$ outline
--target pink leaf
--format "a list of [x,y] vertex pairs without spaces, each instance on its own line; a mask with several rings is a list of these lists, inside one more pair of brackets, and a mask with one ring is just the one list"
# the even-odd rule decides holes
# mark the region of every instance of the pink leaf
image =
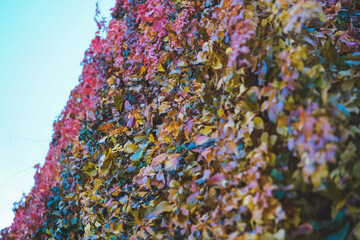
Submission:
[[210,183],[212,184],[216,184],[214,185],[220,184],[225,181],[226,181],[226,178],[224,174],[222,173],[216,173],[215,175],[210,178]]
[[167,156],[167,154],[161,154],[159,155],[152,160],[151,166],[154,167],[155,167],[160,164],[164,162]]
[[154,10],[160,15],[162,15],[164,11],[164,7],[160,4],[158,4],[155,8],[154,6]]
[[131,110],[132,109],[132,105],[127,101],[125,103],[125,110]]
[[136,127],[135,126],[136,121],[134,116],[133,116],[128,120],[127,125],[127,127],[132,128]]
[[159,32],[159,33],[164,31],[164,28],[166,23],[166,19],[163,17],[159,19],[155,21],[154,20],[153,26],[153,30],[157,32]]
[[193,205],[197,202],[196,197],[200,196],[199,195],[199,191],[197,191],[193,193],[188,197],[186,202],[188,203],[186,204]]
[[188,133],[190,133],[192,129],[193,125],[193,120],[189,120],[191,121],[188,121],[187,126],[186,124],[185,131]]
[[209,141],[211,138],[210,138],[206,136],[199,136],[197,137],[196,137],[194,141],[197,146],[199,146]]

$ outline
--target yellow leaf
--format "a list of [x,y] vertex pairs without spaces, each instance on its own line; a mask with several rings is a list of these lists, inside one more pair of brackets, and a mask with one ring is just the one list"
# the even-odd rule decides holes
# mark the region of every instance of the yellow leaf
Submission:
[[358,238],[356,239],[360,239],[360,223],[358,223],[355,228],[354,235]]
[[146,187],[149,189],[151,189],[151,181],[149,177],[146,182]]
[[167,171],[171,171],[176,169],[178,164],[178,157],[181,155],[178,153],[174,154],[173,154],[169,156],[165,163],[165,170]]
[[185,93],[188,94],[189,92],[189,87],[187,85],[185,88],[184,86]]
[[253,120],[255,129],[263,129],[264,127],[264,123],[262,119],[263,118],[257,117],[256,116]]
[[163,139],[165,143],[169,144],[171,141],[172,139],[173,138],[169,136],[165,136]]
[[152,156],[155,151],[155,148],[154,147],[152,148],[146,152],[145,156],[144,158],[147,164],[150,164],[152,160]]
[[287,136],[288,131],[287,127],[280,127],[278,126],[276,130],[277,130],[277,133],[281,134],[279,135]]
[[132,209],[131,204],[130,205],[129,203],[124,206],[125,213],[129,213]]
[[102,186],[102,179],[97,179],[94,181],[94,185],[93,192],[94,192]]
[[140,225],[144,223],[139,219],[138,212],[136,211],[132,211],[131,209],[130,213],[133,215],[135,224]]
[[146,139],[147,139],[145,135],[142,135],[134,137],[134,141],[137,143],[142,141],[146,141]]
[[287,127],[287,125],[288,117],[285,115],[281,116],[280,116],[277,121],[277,125],[280,127]]
[[269,19],[265,18],[261,20],[261,26],[264,27],[265,27],[268,21],[268,20]]
[[214,127],[212,126],[204,126],[200,131],[200,133],[204,135],[208,135],[213,131]]
[[334,218],[336,217],[340,209],[344,207],[343,206],[347,203],[348,199],[348,197],[346,197],[341,200],[337,202],[334,202],[332,206],[331,212],[331,216]]
[[165,72],[164,68],[163,68],[162,64],[158,64],[158,66],[157,67],[159,72]]
[[132,153],[138,148],[137,145],[133,144],[129,142],[127,142],[124,147],[123,150],[124,152],[128,153]]
[[90,224],[87,224],[85,228],[85,237],[87,238],[91,237],[92,233],[91,232],[91,228]]
[[52,235],[50,230],[46,229],[45,233],[48,235]]
[[109,78],[105,81],[107,82],[109,86],[113,84],[114,84],[115,80],[114,82],[114,76],[113,76]]
[[263,132],[260,138],[261,142],[263,142],[267,144],[268,143],[269,135],[267,132]]
[[285,49],[286,48],[286,44],[285,41],[280,38],[279,41],[279,45],[281,49]]
[[222,67],[222,63],[221,63],[219,58],[215,55],[211,64],[211,67],[216,70],[221,69]]
[[225,116],[224,109],[223,108],[219,108],[217,112],[218,116],[223,117]]
[[285,238],[285,233],[284,229],[280,229],[276,234],[273,234],[268,232],[264,234],[261,238],[263,240],[284,240]]
[[174,207],[171,205],[166,201],[163,201],[159,203],[155,208],[152,213],[156,215],[157,216],[163,212],[169,212],[173,211]]
[[272,146],[276,143],[277,139],[277,135],[272,135],[270,138],[270,146]]
[[167,112],[168,108],[172,107],[171,106],[167,101],[164,101],[164,103],[163,101],[158,109],[159,110],[159,114],[161,114]]
[[155,142],[155,138],[154,138],[153,134],[150,134],[148,138],[151,142]]
[[230,47],[229,46],[226,50],[226,55],[230,55],[231,51],[232,53],[232,48]]

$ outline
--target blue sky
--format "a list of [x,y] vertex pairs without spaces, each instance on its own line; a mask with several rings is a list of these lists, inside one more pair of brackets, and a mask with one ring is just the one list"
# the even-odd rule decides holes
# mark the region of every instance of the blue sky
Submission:
[[[93,19],[95,12],[96,0],[20,0],[16,1],[8,0],[0,0],[0,140],[0,229],[10,225],[14,216],[12,210],[14,201],[19,201],[23,193],[27,194],[34,183],[33,176],[35,172],[34,165],[38,163],[43,164],[46,156],[53,131],[52,124],[65,105],[71,91],[77,83],[81,70],[80,63],[97,29],[96,24]],[[100,0],[99,5],[103,15],[109,16],[109,9],[115,4],[115,0]]]

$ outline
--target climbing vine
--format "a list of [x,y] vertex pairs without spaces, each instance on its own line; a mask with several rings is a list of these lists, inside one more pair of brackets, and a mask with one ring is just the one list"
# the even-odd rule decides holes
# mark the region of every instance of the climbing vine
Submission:
[[109,23],[98,21],[99,31],[86,52],[79,84],[72,92],[69,100],[60,117],[54,124],[53,140],[44,166],[37,166],[35,185],[29,195],[18,204],[13,225],[1,232],[2,239],[270,239],[360,239],[360,160],[360,117],[359,113],[360,57],[360,6],[357,1],[347,0],[275,0],[208,0],[204,1],[190,0],[117,0]]

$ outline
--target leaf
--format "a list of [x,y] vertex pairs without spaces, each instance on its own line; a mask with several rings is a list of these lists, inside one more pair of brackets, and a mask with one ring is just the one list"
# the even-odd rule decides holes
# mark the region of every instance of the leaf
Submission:
[[150,134],[148,138],[151,142],[155,142],[155,138],[154,138],[153,134]]
[[161,114],[167,112],[167,110],[172,106],[166,101],[164,101],[164,103],[163,101],[158,109],[159,109],[159,114]]
[[120,93],[118,96],[117,94],[114,98],[114,102],[116,109],[119,109],[117,110],[121,111],[123,106],[124,100],[121,95]]
[[218,116],[223,117],[225,116],[225,113],[223,108],[219,108],[217,111]]
[[90,162],[87,162],[83,167],[83,169],[86,173],[87,174],[94,177],[95,175],[96,177],[97,171],[97,167],[94,163]]
[[171,204],[170,205],[168,201],[163,201],[159,203],[147,218],[148,219],[159,216],[161,213],[166,212],[170,212],[174,210],[174,208]]
[[292,232],[291,236],[295,238],[296,237],[298,236],[311,234],[313,232],[313,228],[311,224],[307,223],[306,223],[304,224],[303,224],[299,226],[298,226],[296,230]]
[[159,18],[161,19],[155,21],[153,25],[153,30],[156,32],[163,32],[166,24],[166,20],[163,16],[163,18]]
[[133,161],[138,161],[142,158],[144,151],[145,150],[141,150],[139,151],[138,151],[132,155],[130,159]]
[[344,61],[352,67],[355,67],[359,65],[360,65],[360,61],[348,60]]
[[359,161],[354,165],[353,170],[353,175],[358,178],[360,178],[360,161]]
[[256,116],[253,120],[254,124],[254,128],[257,129],[263,129],[264,127],[264,123],[262,119],[263,118],[257,117]]
[[211,177],[209,181],[209,184],[220,185],[221,185],[226,182],[226,178],[224,174],[222,173],[217,173]]
[[349,222],[345,222],[347,223],[343,225],[339,230],[332,234],[327,237],[327,240],[343,240],[345,239],[349,229]]
[[354,234],[358,240],[359,238],[360,240],[360,223],[358,223],[354,229]]
[[204,135],[208,135],[213,131],[214,127],[215,126],[207,126],[203,127],[200,131],[200,133]]
[[193,193],[187,198],[186,203],[191,206],[195,205],[197,201],[197,200],[196,198],[200,195],[198,191],[197,191]]
[[316,222],[318,221],[312,221],[311,224],[313,228],[313,229],[318,230],[325,230],[329,232],[334,229],[335,229],[343,222],[344,218],[344,211],[342,210],[340,210],[336,217],[333,220],[329,221],[322,221]]
[[196,181],[197,184],[201,184],[208,180],[211,174],[211,170],[207,169],[205,170],[204,171],[202,178],[201,178],[197,180]]
[[127,142],[122,150],[123,151],[127,153],[133,153],[138,147],[137,145],[130,143],[132,142]]
[[102,186],[103,182],[103,180],[101,179],[97,179],[94,181],[94,185],[93,192],[94,192]]
[[213,140],[209,137],[205,136],[197,136],[194,140],[195,144],[198,146],[200,146],[206,143],[207,142]]
[[112,160],[113,162],[113,155],[111,149],[109,149],[107,153],[100,158],[101,163],[100,164],[100,173],[99,171],[100,176],[106,175],[108,173],[109,165],[110,167]]
[[345,106],[339,103],[338,105],[337,103],[337,108],[347,115],[348,116],[350,116],[350,114]]
[[216,70],[221,69],[223,65],[222,64],[218,56],[214,55],[212,60],[211,63],[211,67]]
[[85,237],[88,238],[92,236],[91,229],[91,228],[90,224],[88,224],[86,225],[84,231],[85,229]]
[[285,240],[285,238],[286,234],[284,229],[280,229],[277,233],[273,234],[268,232],[263,235],[261,239],[264,240]]
[[231,51],[232,53],[232,48],[230,47],[229,46],[226,50],[226,55],[230,55]]
[[178,165],[178,159],[180,155],[179,153],[175,153],[175,154],[170,155],[167,159],[165,163],[165,171],[171,171],[176,170],[176,169]]
[[162,64],[159,63],[157,67],[159,73],[160,72],[165,72],[164,68],[163,68]]
[[92,111],[88,111],[86,112],[87,118],[89,121],[96,121],[96,116]]
[[52,236],[52,234],[50,230],[46,229],[45,233],[49,236]]
[[130,117],[130,118],[127,123],[126,126],[130,128],[134,128],[135,126],[136,121],[135,116],[134,116]]
[[152,149],[147,150],[144,158],[145,158],[146,163],[149,164],[151,163],[152,159],[152,155],[154,154],[155,150],[155,148],[150,148]]
[[192,129],[193,125],[193,120],[189,120],[185,128],[184,129],[186,133],[190,133]]
[[347,202],[348,201],[348,197],[344,197],[343,199],[339,198],[342,200],[334,201],[333,202],[331,211],[331,215],[334,219],[336,217],[339,212],[344,206]]
[[196,148],[197,148],[197,146],[194,142],[190,142],[187,146],[187,148],[186,146],[187,150],[192,150]]
[[160,164],[164,162],[167,157],[167,154],[161,154],[159,155],[152,160],[151,165],[153,167],[155,167]]

